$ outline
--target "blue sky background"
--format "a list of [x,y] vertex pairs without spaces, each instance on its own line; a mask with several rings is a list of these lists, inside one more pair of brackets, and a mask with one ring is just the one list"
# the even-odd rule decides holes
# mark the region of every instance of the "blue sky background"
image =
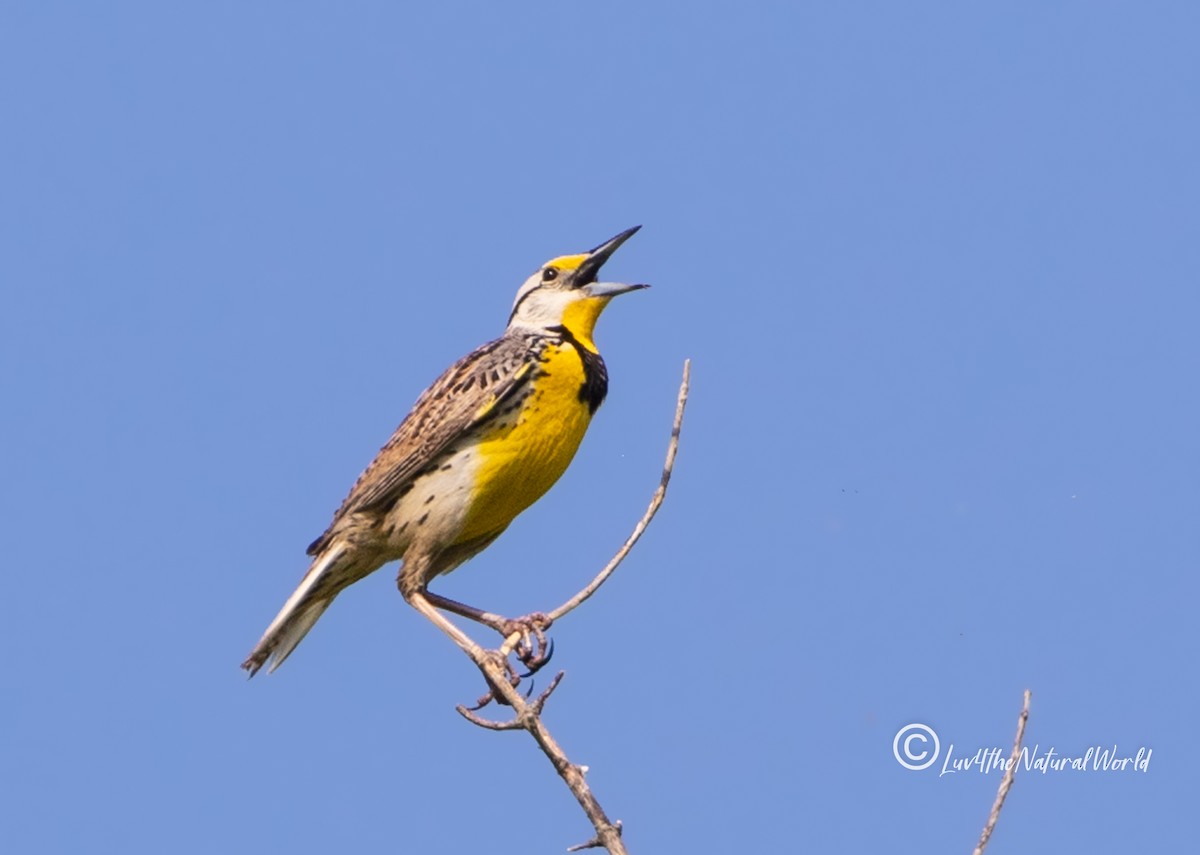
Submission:
[[453,359],[501,331],[517,286],[541,261],[645,224],[607,267],[613,277],[655,285],[612,305],[598,329],[612,391],[568,476],[493,547],[434,589],[509,614],[553,606],[590,579],[633,526],[657,480],[683,358],[694,359],[694,389],[671,496],[648,535],[603,593],[552,631],[566,675],[546,718],[637,852],[839,851],[966,852],[975,844],[999,776],[904,771],[891,754],[897,728],[924,721],[960,756],[1011,742],[1023,688],[1035,692],[1026,743],[1070,755],[1096,745],[1154,749],[1148,772],[1020,774],[989,852],[1162,850],[1188,841],[1198,752],[1195,716],[1200,228],[1199,12],[1194,3],[574,4],[52,3],[6,4],[0,15],[0,378],[3,400],[0,506],[6,558],[0,732],[0,848],[13,852],[560,852],[592,831],[528,737],[478,731],[452,711],[482,687],[471,665],[396,594],[391,568],[347,591],[279,673],[247,683],[237,666],[305,569],[304,549],[420,391]]

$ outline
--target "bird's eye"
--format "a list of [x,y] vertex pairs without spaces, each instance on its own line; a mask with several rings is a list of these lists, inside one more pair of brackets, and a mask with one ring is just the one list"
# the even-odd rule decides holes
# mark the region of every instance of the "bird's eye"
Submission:
[[557,276],[559,271],[554,267],[548,267],[543,270],[542,281],[547,282],[554,280]]

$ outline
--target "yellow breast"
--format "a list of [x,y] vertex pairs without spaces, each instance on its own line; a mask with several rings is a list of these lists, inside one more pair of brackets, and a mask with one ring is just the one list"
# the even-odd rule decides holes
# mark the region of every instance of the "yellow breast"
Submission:
[[501,531],[520,513],[543,495],[561,476],[573,458],[590,422],[591,412],[579,393],[585,382],[583,364],[579,355],[570,344],[549,345],[543,353],[539,372],[521,406],[513,413],[499,416],[484,430],[475,447],[478,462],[470,509],[458,540],[464,541]]

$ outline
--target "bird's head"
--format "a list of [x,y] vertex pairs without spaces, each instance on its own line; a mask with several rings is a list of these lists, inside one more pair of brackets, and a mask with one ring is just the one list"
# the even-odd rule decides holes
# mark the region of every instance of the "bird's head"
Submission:
[[592,335],[597,318],[613,297],[631,291],[650,287],[644,284],[627,284],[597,281],[599,270],[617,248],[641,227],[635,226],[624,231],[586,253],[557,257],[547,262],[525,281],[517,293],[509,323],[509,329],[523,329],[543,331],[565,326],[585,347],[595,351]]

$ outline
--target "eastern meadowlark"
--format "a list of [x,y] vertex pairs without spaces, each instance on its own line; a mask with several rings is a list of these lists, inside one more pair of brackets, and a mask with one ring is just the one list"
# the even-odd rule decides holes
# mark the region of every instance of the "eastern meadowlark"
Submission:
[[566,470],[607,390],[607,370],[592,338],[595,322],[612,297],[648,286],[596,281],[599,270],[616,249],[641,227],[634,226],[586,253],[553,258],[528,278],[518,291],[505,334],[461,358],[427,389],[349,492],[326,531],[307,548],[313,563],[242,666],[253,675],[267,662],[273,672],[290,654],[342,590],[393,560],[403,561],[396,583],[405,599],[452,636],[459,631],[436,610],[440,607],[509,633],[514,622],[426,591],[435,576],[451,571],[492,543],[521,512],[543,495]]

